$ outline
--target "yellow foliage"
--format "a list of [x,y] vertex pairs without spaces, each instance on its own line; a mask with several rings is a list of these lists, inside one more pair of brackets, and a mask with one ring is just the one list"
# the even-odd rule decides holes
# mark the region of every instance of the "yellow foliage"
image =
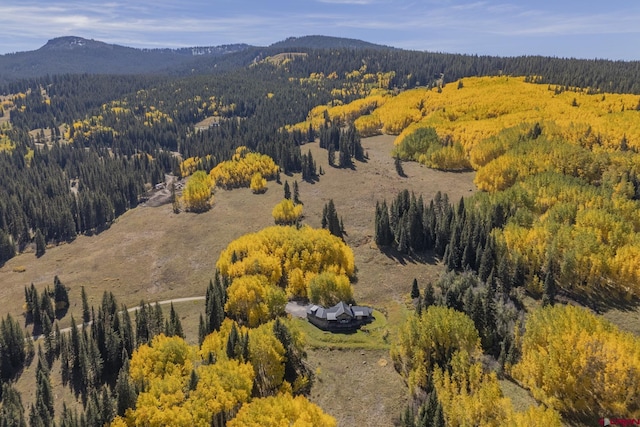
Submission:
[[[380,133],[381,123],[375,116],[369,116],[369,114],[384,104],[388,98],[386,91],[378,90],[373,90],[370,95],[365,98],[358,99],[346,105],[341,104],[336,106],[334,101],[331,106],[318,106],[313,108],[309,113],[306,121],[288,127],[289,130],[295,129],[306,132],[311,124],[314,130],[319,131],[325,124],[327,119],[335,124],[344,125],[355,122],[357,128],[361,135],[366,136],[374,135]],[[368,122],[367,117],[371,117]]]
[[[314,127],[325,122],[321,119],[326,111],[332,121],[356,120],[356,126],[363,135],[371,135],[380,132],[399,135],[395,143],[399,146],[405,138],[421,128],[429,127],[434,128],[440,137],[460,144],[466,155],[485,140],[493,138],[504,129],[519,126],[523,123],[544,123],[544,127],[554,127],[552,136],[589,149],[599,145],[607,150],[619,149],[624,138],[628,148],[640,149],[640,123],[637,119],[637,95],[613,94],[591,94],[586,90],[564,91],[557,93],[546,86],[525,82],[524,78],[512,77],[477,77],[464,79],[464,89],[458,89],[455,83],[446,85],[441,91],[419,88],[402,92],[396,96],[376,94],[338,107],[317,107],[311,111],[307,120],[301,128],[306,129],[311,122]],[[499,142],[494,140],[493,147],[485,146],[483,152],[471,155],[471,165],[478,167],[497,157],[502,149]],[[349,73],[350,78],[361,79],[360,72]],[[571,106],[575,97],[578,107]]]
[[256,194],[264,193],[267,189],[267,180],[263,178],[260,172],[256,172],[251,179],[250,187],[253,193]]
[[275,335],[273,331],[273,322],[262,325],[249,331],[249,359],[255,371],[256,377],[256,382],[255,387],[260,396],[266,396],[274,394],[282,386],[284,377],[285,369],[284,365],[285,357],[285,350],[282,344]]
[[235,418],[228,422],[228,427],[278,427],[282,426],[301,427],[334,427],[338,424],[335,419],[322,411],[323,410],[303,396],[298,396],[294,397],[289,394],[277,394],[279,395],[264,398],[256,399],[242,407]]
[[272,211],[272,215],[276,224],[281,225],[291,225],[295,224],[302,218],[303,214],[303,207],[301,204],[295,205],[292,200],[285,198],[274,207]]
[[212,185],[210,177],[203,171],[196,171],[189,179],[183,191],[182,195],[186,209],[193,212],[203,212],[209,209],[211,202],[211,189]]
[[191,391],[184,407],[193,418],[195,423],[209,425],[212,415],[222,412],[231,412],[240,404],[250,401],[255,374],[252,365],[248,363],[243,363],[232,359],[230,360],[220,360],[213,364],[201,365],[197,370],[198,383],[195,390]]
[[234,279],[227,290],[228,299],[225,305],[225,312],[232,317],[247,324],[250,327],[255,327],[284,313],[284,307],[286,303],[286,296],[284,290],[271,283],[267,277],[259,274],[248,274]]
[[[557,282],[565,289],[589,294],[600,293],[604,290],[615,298],[628,298],[640,295],[640,272],[637,267],[640,260],[640,202],[618,195],[612,196],[611,191],[603,186],[597,187],[587,184],[582,180],[555,173],[545,172],[526,178],[502,193],[496,193],[492,199],[507,200],[517,208],[517,214],[500,230],[494,231],[498,242],[512,260],[519,259],[525,260],[531,276],[539,273],[547,260],[549,249],[553,248],[554,259],[559,268]],[[530,290],[536,294],[539,290],[533,277],[529,277]],[[499,163],[501,157],[489,164]]]
[[176,337],[167,337],[161,334],[153,338],[151,345],[143,345],[134,351],[131,359],[129,372],[132,380],[140,387],[147,381],[151,381],[158,378],[161,379],[168,376],[172,376],[186,380],[188,377],[193,367],[193,361],[195,357],[195,352],[182,338]]
[[501,426],[505,425],[526,427],[561,426],[561,419],[558,412],[538,406],[531,407],[525,412],[521,413],[515,412],[511,400],[503,396],[495,373],[485,374],[481,364],[477,362],[473,363],[467,352],[463,350],[455,353],[452,358],[450,372],[439,367],[434,368],[433,379],[438,398],[442,406],[446,422],[449,427],[476,426]]
[[2,133],[0,133],[0,152],[5,151],[9,151],[13,150],[14,147],[15,149],[15,145],[6,134]]
[[522,357],[519,363],[512,368],[512,374],[530,390],[535,398],[562,412],[586,415],[597,414],[624,414],[630,418],[640,417],[640,340],[631,334],[622,332],[605,320],[582,308],[571,306],[556,306],[536,310],[528,318],[522,344]]
[[332,235],[326,229],[301,228],[272,226],[258,232],[245,235],[230,243],[220,255],[216,265],[221,274],[232,281],[247,275],[260,275],[267,279],[258,278],[258,281],[266,280],[269,286],[275,285],[285,288],[288,295],[306,297],[306,290],[313,275],[326,271],[349,277],[354,276],[355,268],[353,252],[342,240]]
[[224,357],[216,359],[216,363],[199,365],[195,371],[198,381],[195,389],[189,390],[188,383],[194,368],[196,349],[188,345],[182,338],[159,335],[154,338],[150,345],[142,345],[134,353],[131,360],[130,371],[131,378],[141,391],[136,402],[136,408],[127,410],[125,417],[117,417],[111,425],[115,427],[126,425],[165,425],[191,427],[208,427],[213,416],[220,413],[232,413],[242,404],[250,400],[255,375],[253,365]]
[[353,293],[349,278],[345,275],[337,275],[331,272],[323,272],[313,277],[309,282],[307,296],[312,303],[321,305],[327,307],[333,306],[339,302],[343,301],[348,303],[353,302]]
[[480,342],[478,333],[472,320],[463,313],[445,307],[431,306],[419,316],[411,316],[400,328],[397,340],[391,348],[391,357],[397,369],[406,379],[412,392],[417,388],[424,388],[427,384],[427,373],[437,366],[445,366],[457,350],[463,350],[469,354],[475,354],[480,351]]
[[249,186],[252,178],[256,173],[260,173],[266,180],[275,178],[279,169],[271,157],[258,153],[250,152],[246,147],[242,146],[237,148],[232,160],[219,163],[218,165],[211,170],[210,175],[213,182],[217,185],[227,189]]
[[201,165],[202,161],[199,157],[191,157],[186,159],[180,163],[180,170],[182,178],[192,175],[198,168]]

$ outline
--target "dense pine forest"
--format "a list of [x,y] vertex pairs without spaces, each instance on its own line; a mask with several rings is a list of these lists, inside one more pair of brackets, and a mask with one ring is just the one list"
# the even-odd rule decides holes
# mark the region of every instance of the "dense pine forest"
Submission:
[[[355,303],[357,272],[353,252],[347,244],[349,211],[339,211],[331,198],[324,206],[320,230],[303,225],[304,212],[295,175],[310,186],[326,178],[307,145],[317,142],[329,168],[355,171],[369,159],[362,138],[381,134],[398,135],[388,154],[401,178],[408,179],[401,164],[411,162],[452,173],[475,171],[476,194],[454,201],[441,191],[431,200],[405,189],[389,200],[377,199],[372,237],[376,250],[402,260],[439,265],[445,272],[434,282],[407,285],[408,315],[395,326],[389,357],[409,388],[409,403],[395,421],[400,426],[560,425],[564,422],[588,423],[603,416],[640,417],[640,340],[598,316],[612,306],[636,309],[640,276],[640,153],[640,63],[534,57],[507,58],[415,52],[350,42],[336,47],[332,38],[301,38],[264,48],[244,47],[237,52],[206,57],[152,74],[52,74],[7,82],[0,89],[0,266],[18,255],[41,257],[58,244],[73,242],[80,235],[99,235],[161,188],[170,189],[173,213],[209,211],[215,188],[230,190],[248,186],[255,195],[267,192],[267,180],[283,184],[284,198],[271,212],[276,225],[226,243],[211,274],[196,345],[188,345],[178,313],[141,300],[135,314],[106,291],[97,307],[89,307],[83,286],[82,301],[71,301],[59,277],[43,291],[24,285],[24,320],[7,315],[0,325],[1,426],[160,425],[250,425],[296,419],[313,420],[313,425],[336,425],[336,421],[308,398],[315,375],[306,364],[303,333],[283,314],[288,300],[331,306],[339,302]],[[54,414],[51,369],[55,363],[79,404]],[[26,409],[13,383],[36,364],[36,400]],[[537,403],[523,411],[501,392],[499,379],[518,383]],[[82,304],[82,319],[70,318],[70,329],[62,332],[58,323],[72,304]]]

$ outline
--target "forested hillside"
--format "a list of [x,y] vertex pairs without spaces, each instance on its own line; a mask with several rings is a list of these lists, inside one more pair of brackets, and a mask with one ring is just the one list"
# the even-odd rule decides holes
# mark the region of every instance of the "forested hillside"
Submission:
[[[176,425],[276,425],[294,420],[313,420],[314,425],[335,425],[336,421],[308,399],[316,375],[305,363],[304,324],[282,316],[288,300],[328,304],[356,302],[359,267],[350,245],[366,246],[401,266],[409,262],[444,274],[387,298],[402,301],[402,315],[380,310],[376,322],[390,322],[375,345],[385,350],[409,388],[410,404],[396,419],[405,426],[462,425],[560,425],[563,420],[589,423],[597,416],[639,416],[640,340],[603,320],[597,313],[618,305],[633,311],[640,295],[640,120],[639,63],[531,57],[505,58],[410,52],[346,40],[314,37],[288,40],[268,48],[244,48],[217,58],[208,55],[188,64],[177,63],[158,75],[60,74],[13,81],[0,87],[0,266],[16,257],[43,257],[82,235],[99,235],[159,192],[166,191],[167,217],[206,215],[221,193],[249,187],[256,198],[285,190],[279,204],[256,203],[276,225],[234,239],[211,261],[205,311],[200,316],[197,345],[187,343],[179,315],[141,301],[134,320],[111,292],[94,297],[95,309],[87,304],[84,286],[82,301],[70,301],[66,287],[56,275],[53,289],[24,285],[24,319],[4,316],[0,328],[0,374],[4,381],[0,415],[37,425],[137,425],[171,422]],[[478,193],[454,201],[441,191],[431,200],[409,190],[368,202],[373,226],[351,223],[348,209],[339,217],[332,196],[304,203],[298,180],[309,187],[309,199],[320,193],[311,189],[339,171],[355,192],[373,183],[359,181],[358,172],[370,160],[363,138],[383,134],[398,135],[385,155],[403,183],[415,179],[402,169],[410,162],[453,173],[474,171]],[[51,378],[53,365],[79,404],[54,414]],[[35,364],[36,397],[25,409],[14,385]],[[536,404],[523,409],[503,393],[500,381],[506,379],[529,391]],[[324,202],[322,218],[306,218],[307,206]],[[67,315],[70,306],[82,304],[82,320]],[[349,200],[346,184],[334,183],[334,190]],[[243,219],[236,217],[211,225],[218,228]],[[374,327],[353,335],[377,337]],[[59,322],[64,320],[72,329],[61,332]],[[380,187],[388,176],[377,172]],[[325,230],[309,227],[314,220]],[[384,305],[380,296],[370,303]]]

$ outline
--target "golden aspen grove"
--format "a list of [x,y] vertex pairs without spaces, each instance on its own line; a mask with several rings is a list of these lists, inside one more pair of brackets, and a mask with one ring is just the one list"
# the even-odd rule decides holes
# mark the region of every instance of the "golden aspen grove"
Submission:
[[[446,170],[477,169],[475,183],[495,203],[501,202],[518,211],[503,229],[495,229],[496,239],[512,259],[524,259],[528,267],[528,289],[535,293],[541,291],[538,275],[551,247],[560,261],[560,285],[567,290],[595,295],[601,292],[613,292],[621,298],[640,297],[640,205],[634,185],[640,173],[640,111],[640,99],[637,95],[606,93],[594,90],[532,83],[533,78],[503,76],[466,78],[446,85],[440,90],[423,88],[409,90],[396,94],[372,94],[369,102],[361,100],[335,107],[316,107],[299,127],[314,125],[327,113],[328,117],[348,117],[363,134],[381,133],[396,134],[394,153],[404,159],[417,161],[429,167]],[[367,126],[374,122],[380,125],[374,130]]]
[[276,177],[279,169],[271,157],[266,155],[249,151],[246,147],[242,146],[237,148],[231,160],[220,163],[209,172],[214,184],[226,189],[250,186],[252,179],[256,173],[260,173],[264,179],[268,180]]
[[[356,127],[361,135],[397,134],[391,155],[442,170],[476,170],[474,183],[482,191],[465,203],[465,207],[485,213],[488,206],[499,206],[506,215],[504,224],[490,230],[496,256],[506,260],[512,279],[498,279],[498,283],[515,279],[531,295],[555,298],[555,286],[567,296],[606,305],[609,300],[634,301],[640,296],[640,169],[640,100],[637,95],[606,93],[599,90],[537,83],[538,77],[470,77],[435,88],[418,88],[397,93],[381,90],[345,105],[315,107],[297,128],[312,127],[320,131],[327,122]],[[561,425],[561,415],[584,420],[594,413],[638,416],[637,390],[632,384],[637,373],[638,337],[621,332],[585,310],[560,306],[536,310],[523,326],[524,336],[520,340],[517,323],[511,326],[516,335],[509,351],[503,347],[499,355],[506,370],[543,404],[517,413],[508,398],[502,396],[495,372],[487,372],[478,359],[482,352],[473,322],[442,313],[432,307],[406,321],[391,352],[396,368],[406,379],[412,393],[436,393],[446,425]],[[514,366],[504,360],[517,360],[516,351],[522,351],[522,359]],[[443,294],[440,304],[451,305]],[[413,416],[408,413],[404,419],[410,424]],[[475,310],[471,302],[464,310]],[[473,320],[479,328],[483,320]]]
[[[300,229],[290,226],[272,226],[255,233],[243,236],[230,243],[217,260],[216,266],[222,277],[230,282],[228,293],[227,310],[233,309],[236,318],[254,326],[281,313],[287,298],[307,298],[310,292],[319,300],[333,301],[335,297],[330,296],[336,292],[335,283],[339,283],[340,295],[351,296],[350,278],[355,274],[355,265],[353,252],[344,242],[324,229],[314,229],[305,225]],[[323,274],[324,281],[313,280],[318,274]]]

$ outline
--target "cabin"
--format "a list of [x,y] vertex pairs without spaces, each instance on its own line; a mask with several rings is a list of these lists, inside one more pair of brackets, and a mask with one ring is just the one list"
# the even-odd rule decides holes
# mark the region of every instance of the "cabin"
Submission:
[[370,307],[358,306],[354,306],[341,301],[333,307],[327,308],[317,305],[312,305],[307,308],[307,318],[310,323],[321,329],[329,331],[351,331],[373,321],[373,309]]

